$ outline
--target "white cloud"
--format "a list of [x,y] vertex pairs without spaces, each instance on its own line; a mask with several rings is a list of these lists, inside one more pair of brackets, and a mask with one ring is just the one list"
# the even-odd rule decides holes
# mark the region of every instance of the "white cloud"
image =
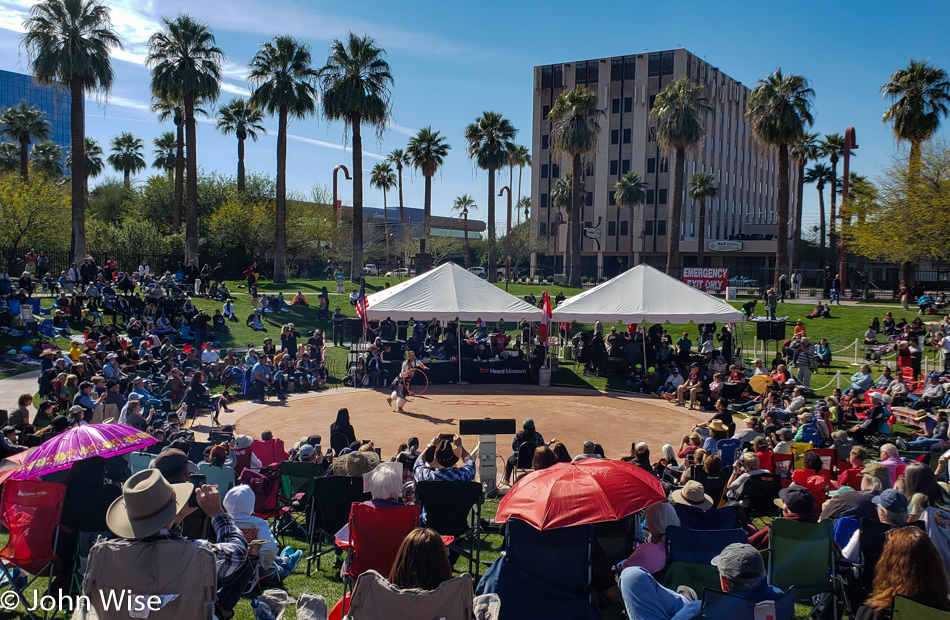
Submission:
[[100,109],[105,110],[109,105],[113,105],[119,107],[151,113],[150,103],[115,95],[110,95],[107,101],[105,101],[99,104]]
[[388,126],[389,129],[395,132],[411,137],[415,136],[419,131],[416,129],[400,125],[392,121],[389,121]]
[[[325,148],[343,151],[348,151],[345,145],[336,143],[329,142],[292,134],[287,134],[287,137],[292,140]],[[364,150],[362,155],[382,161],[386,159],[386,156]],[[276,131],[269,134],[272,135],[276,138]]]
[[221,85],[221,91],[245,97],[250,97],[250,92],[247,88],[242,86],[238,86],[222,80]]

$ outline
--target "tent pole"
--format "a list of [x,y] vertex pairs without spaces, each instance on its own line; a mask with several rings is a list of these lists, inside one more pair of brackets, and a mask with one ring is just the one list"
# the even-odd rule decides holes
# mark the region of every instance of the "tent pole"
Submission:
[[462,355],[461,332],[461,322],[460,318],[456,318],[457,326],[457,342],[458,364],[459,376],[458,383],[461,384],[462,382]]
[[646,321],[643,324],[643,331],[641,337],[644,358],[643,365],[643,371],[646,372],[648,365],[647,349],[646,336],[647,332],[646,325]]

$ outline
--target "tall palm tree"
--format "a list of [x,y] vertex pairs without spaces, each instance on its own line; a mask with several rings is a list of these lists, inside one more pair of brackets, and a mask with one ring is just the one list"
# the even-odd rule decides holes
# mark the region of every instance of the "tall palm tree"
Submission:
[[688,188],[689,197],[696,201],[699,213],[698,224],[698,243],[697,264],[700,268],[704,266],[706,215],[706,199],[716,198],[719,193],[715,175],[711,172],[698,172],[693,174],[689,181]]
[[[837,164],[844,151],[844,138],[840,133],[826,135],[819,143],[820,156],[829,158],[830,164],[830,176],[829,180],[832,188],[836,188],[839,182],[836,174]],[[836,222],[837,218],[836,203],[836,199],[837,191],[832,191],[830,195],[830,245],[833,251],[837,247],[836,232]]]
[[18,170],[20,165],[19,148],[15,143],[9,142],[0,142],[0,173],[9,173]]
[[798,190],[797,195],[795,232],[794,237],[792,264],[795,269],[800,269],[800,263],[802,239],[803,200],[805,167],[808,161],[818,160],[821,151],[817,140],[818,136],[814,133],[804,133],[800,139],[790,145],[790,157],[798,163]]
[[600,121],[606,113],[599,108],[596,93],[579,84],[573,90],[567,91],[558,96],[547,118],[552,121],[551,134],[552,148],[556,153],[570,157],[572,186],[571,193],[571,206],[569,210],[569,228],[570,266],[569,285],[573,287],[581,287],[581,262],[583,207],[585,198],[582,186],[582,161],[595,150],[601,126]]
[[634,233],[633,224],[635,217],[635,207],[642,206],[646,198],[646,191],[648,184],[637,172],[629,171],[622,175],[615,184],[613,189],[616,203],[619,207],[627,207],[630,211],[630,236],[628,250],[628,270],[634,266]]
[[464,238],[465,266],[468,269],[470,260],[469,251],[468,220],[468,213],[478,208],[474,198],[467,194],[463,194],[455,199],[451,210],[460,214],[463,218],[464,226],[463,230]]
[[108,163],[119,172],[124,174],[124,184],[127,191],[131,189],[130,182],[131,175],[146,168],[146,163],[143,155],[144,145],[143,140],[128,132],[123,132],[110,141],[112,153],[107,158]]
[[666,149],[675,151],[675,163],[672,193],[673,198],[667,232],[668,236],[667,273],[680,268],[679,246],[686,161],[686,152],[699,143],[705,134],[703,119],[707,111],[712,109],[703,86],[692,86],[686,77],[667,85],[655,98],[654,106],[650,112],[650,118],[657,120],[657,138],[660,145]]
[[819,221],[820,236],[819,255],[818,257],[819,265],[824,266],[826,238],[825,204],[823,191],[826,183],[831,179],[831,170],[826,164],[819,162],[805,171],[803,178],[805,183],[811,184],[815,183],[819,196],[820,223]]
[[402,149],[393,149],[387,157],[388,162],[395,166],[398,179],[398,188],[399,208],[400,220],[401,226],[405,227],[405,217],[403,191],[403,183],[402,174],[404,166],[412,166],[411,160],[406,152]]
[[351,32],[345,42],[338,39],[332,42],[326,64],[319,72],[323,89],[322,102],[325,116],[329,121],[342,120],[345,127],[344,140],[347,131],[352,133],[353,217],[353,233],[351,279],[355,282],[359,280],[360,268],[363,252],[362,124],[366,123],[375,129],[380,137],[391,117],[391,89],[393,80],[388,62],[384,60],[385,52],[374,39],[368,36],[359,37]]
[[20,173],[24,182],[28,181],[29,175],[29,163],[30,145],[33,139],[42,140],[47,140],[51,132],[50,123],[43,118],[44,112],[33,106],[29,106],[24,99],[19,105],[6,108],[0,115],[0,134],[19,143]]
[[108,6],[100,0],[42,0],[32,7],[30,17],[24,23],[26,32],[21,41],[27,50],[32,73],[40,83],[66,85],[71,95],[70,121],[71,125],[71,149],[74,155],[71,168],[71,253],[73,262],[81,263],[86,254],[85,221],[85,196],[87,185],[84,150],[85,126],[84,93],[109,94],[114,77],[109,50],[122,47],[119,37],[112,28]]
[[421,129],[409,141],[406,151],[406,156],[413,167],[420,170],[424,177],[424,210],[423,233],[420,243],[420,252],[425,253],[425,244],[430,233],[432,178],[443,164],[451,147],[440,131],[434,131],[430,126]]
[[162,30],[152,35],[148,43],[147,65],[152,69],[151,89],[156,98],[171,102],[180,102],[184,115],[186,153],[185,158],[186,171],[184,208],[185,214],[185,261],[198,260],[197,151],[195,114],[197,101],[215,102],[220,91],[221,65],[225,57],[222,50],[216,46],[215,38],[208,25],[197,21],[187,14],[181,14],[173,20],[162,19]]
[[62,148],[50,141],[44,141],[33,146],[32,151],[34,168],[52,179],[57,180],[63,175],[63,157]]
[[370,182],[373,187],[382,190],[384,202],[384,232],[386,240],[386,260],[388,264],[390,254],[389,247],[388,216],[387,192],[397,185],[397,177],[388,161],[384,161],[375,165],[372,171]]
[[[172,217],[172,226],[175,233],[180,232],[183,212],[184,194],[185,159],[185,132],[184,113],[182,105],[171,100],[166,97],[156,97],[150,109],[157,115],[160,122],[172,121],[176,127],[176,146],[174,164],[174,201]],[[197,107],[194,112],[198,113]]]
[[564,257],[564,268],[566,273],[569,265],[573,264],[573,249],[572,244],[574,225],[572,214],[574,204],[585,204],[587,192],[585,183],[581,180],[577,201],[575,202],[575,196],[573,180],[575,178],[572,173],[568,173],[557,180],[551,192],[551,200],[554,208],[567,214],[567,227]]
[[[98,141],[88,136],[83,139],[83,150],[85,159],[84,172],[85,170],[84,187],[84,191],[88,196],[88,189],[89,179],[98,177],[105,169],[104,152]],[[72,170],[72,149],[70,148],[67,152],[65,163],[66,167]]]
[[[309,46],[289,36],[279,36],[268,42],[262,43],[250,64],[251,70],[248,79],[255,87],[247,108],[264,110],[278,117],[276,195],[276,218],[274,264],[274,282],[286,282],[286,191],[287,127],[289,120],[304,119],[316,111],[318,94],[316,87],[317,73],[312,66],[312,59]],[[239,135],[239,174],[243,174],[243,141]],[[245,124],[245,131],[255,132],[253,124]]]
[[517,207],[519,210],[519,212],[523,212],[525,220],[527,222],[530,214],[531,201],[530,196],[521,196],[518,202]]
[[263,118],[263,113],[255,106],[251,105],[244,98],[235,98],[219,108],[216,127],[225,136],[234,134],[238,142],[238,158],[237,177],[238,191],[242,193],[246,191],[245,166],[244,160],[245,140],[249,138],[257,143],[259,133],[266,133],[266,129],[260,124]]
[[756,138],[760,143],[778,148],[777,193],[777,235],[774,285],[777,290],[782,271],[787,268],[788,250],[789,178],[789,145],[800,139],[806,128],[813,123],[811,110],[814,93],[805,77],[792,74],[784,75],[778,67],[772,74],[760,80],[747,101],[746,117]]
[[[881,89],[883,94],[891,100],[891,104],[884,113],[882,121],[891,123],[896,138],[910,143],[909,164],[908,169],[911,192],[915,191],[919,182],[921,165],[921,143],[929,139],[937,130],[950,109],[950,81],[945,71],[924,61],[912,60],[906,68],[895,71]],[[910,261],[905,261],[902,265],[903,280],[911,287],[914,273]]]
[[[522,197],[522,183],[523,171],[526,166],[530,166],[532,161],[529,147],[525,145],[517,145],[512,154],[514,165],[518,167],[519,171],[517,199],[519,205]],[[520,225],[521,217],[521,210],[519,207],[517,221]]]
[[154,138],[153,143],[154,147],[153,152],[155,159],[153,160],[152,167],[165,173],[172,180],[175,172],[178,146],[175,132],[167,131]]

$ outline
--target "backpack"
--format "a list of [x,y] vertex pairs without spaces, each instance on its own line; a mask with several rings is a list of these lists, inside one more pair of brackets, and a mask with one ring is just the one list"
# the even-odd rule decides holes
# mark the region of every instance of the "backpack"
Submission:
[[820,434],[814,422],[804,424],[801,428],[802,435],[801,436],[801,442],[806,443],[810,443],[814,446],[820,446],[821,444]]

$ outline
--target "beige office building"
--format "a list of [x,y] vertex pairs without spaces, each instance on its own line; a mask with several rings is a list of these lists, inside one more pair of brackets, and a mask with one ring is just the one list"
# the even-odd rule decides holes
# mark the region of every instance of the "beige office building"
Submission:
[[[707,202],[705,265],[730,268],[732,274],[748,273],[774,263],[776,232],[777,149],[759,146],[743,116],[750,89],[685,49],[679,49],[534,67],[531,197],[533,233],[548,241],[549,253],[537,257],[537,266],[547,272],[562,273],[567,229],[567,212],[559,217],[551,198],[558,179],[571,171],[569,159],[552,153],[550,141],[551,123],[545,119],[558,95],[580,83],[595,91],[604,114],[596,153],[584,163],[584,180],[587,196],[582,218],[585,228],[597,228],[583,239],[583,275],[610,277],[626,268],[629,246],[633,242],[634,262],[665,266],[669,234],[679,234],[683,266],[696,266],[698,238],[698,207],[685,193],[680,231],[669,231],[675,153],[664,151],[656,141],[656,122],[647,118],[656,95],[668,84],[685,76],[695,85],[705,85],[713,109],[704,119],[706,138],[686,155],[685,185],[693,173],[706,170],[716,174],[720,196]],[[648,182],[647,203],[632,216],[629,209],[616,206],[612,188],[621,175],[632,169]],[[790,230],[794,230],[797,199],[797,166],[791,166]]]

